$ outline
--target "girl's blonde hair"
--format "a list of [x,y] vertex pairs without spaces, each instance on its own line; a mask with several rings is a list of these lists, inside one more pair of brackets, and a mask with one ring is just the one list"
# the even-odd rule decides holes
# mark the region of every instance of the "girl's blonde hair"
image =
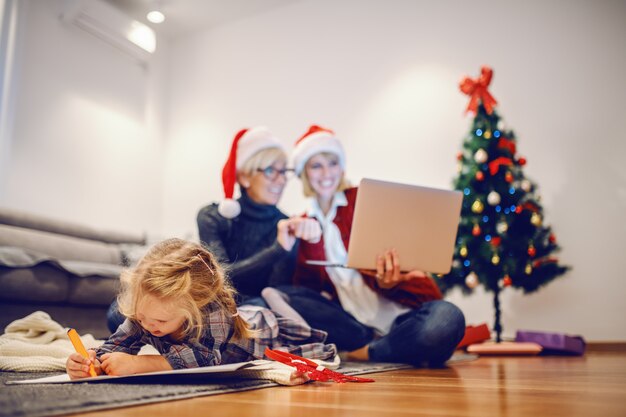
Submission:
[[180,308],[186,319],[181,332],[177,337],[188,337],[194,341],[200,340],[204,330],[202,309],[210,303],[215,302],[222,308],[225,316],[233,317],[234,338],[253,338],[253,332],[248,328],[247,324],[237,313],[237,307],[234,298],[236,292],[225,277],[223,270],[211,253],[200,244],[174,238],[163,241],[153,246],[133,269],[126,270],[121,274],[122,290],[118,298],[120,312],[129,319],[137,321],[137,304],[146,295],[151,295],[165,302],[172,302]]
[[[315,193],[311,186],[310,181],[306,172],[306,164],[308,163],[308,159],[305,163],[305,168],[301,170],[300,177],[302,182],[303,190],[303,194],[307,197],[311,197],[315,196]],[[336,191],[343,191],[353,186],[350,183],[345,177],[345,173],[342,173],[342,177]],[[329,152],[322,152],[319,154],[327,158],[334,157],[338,159],[339,158],[336,154]]]
[[257,169],[263,169],[272,165],[280,159],[287,161],[287,154],[281,149],[276,147],[263,149],[252,155],[242,166],[237,172],[242,174],[252,175],[257,172]]

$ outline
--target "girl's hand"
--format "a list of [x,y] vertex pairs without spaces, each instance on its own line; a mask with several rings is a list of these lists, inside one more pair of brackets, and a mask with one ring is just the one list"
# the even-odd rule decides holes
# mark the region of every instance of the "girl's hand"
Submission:
[[390,289],[397,285],[398,283],[416,278],[425,278],[428,276],[424,271],[414,270],[404,273],[400,272],[400,264],[399,257],[396,250],[392,249],[378,255],[376,262],[376,277],[379,287],[385,289]]
[[172,367],[164,356],[158,355],[135,355],[119,352],[113,352],[102,355],[102,369],[109,375],[127,375],[151,372],[172,370]]
[[293,247],[297,238],[303,239],[312,243],[317,243],[320,239],[322,234],[321,227],[318,222],[314,219],[299,217],[292,217],[292,218],[280,220],[277,225],[277,240],[279,243],[285,250],[290,251]]
[[88,350],[89,360],[76,352],[71,354],[66,361],[66,371],[71,380],[76,379],[91,377],[89,373],[89,365],[93,363],[96,374],[101,375],[103,372],[100,363],[96,358],[96,352],[93,350]]
[[101,357],[102,362],[101,365],[102,370],[108,375],[129,375],[137,373],[139,371],[135,365],[137,356],[120,352],[105,353]]

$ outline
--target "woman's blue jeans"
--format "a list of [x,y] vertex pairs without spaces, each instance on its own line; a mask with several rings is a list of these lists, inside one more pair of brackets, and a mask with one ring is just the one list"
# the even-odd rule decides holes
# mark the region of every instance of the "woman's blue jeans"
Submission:
[[371,361],[399,363],[407,363],[417,366],[427,365],[434,367],[442,366],[452,355],[456,347],[463,337],[465,330],[465,318],[460,309],[447,301],[439,300],[425,303],[419,308],[408,312],[400,316],[395,320],[389,333],[381,338],[374,340],[374,331],[357,320],[338,304],[323,297],[318,293],[307,288],[286,286],[277,288],[289,296],[289,304],[308,322],[311,327],[323,330],[328,333],[327,343],[335,343],[340,351],[351,351],[369,344],[369,357]]
[[441,367],[452,355],[456,347],[463,337],[465,330],[465,318],[460,309],[447,301],[439,300],[425,303],[419,308],[403,314],[396,319],[389,333],[382,338],[372,341],[369,346],[369,354],[370,360],[378,362],[396,362],[407,363],[417,366],[427,365],[433,367]]

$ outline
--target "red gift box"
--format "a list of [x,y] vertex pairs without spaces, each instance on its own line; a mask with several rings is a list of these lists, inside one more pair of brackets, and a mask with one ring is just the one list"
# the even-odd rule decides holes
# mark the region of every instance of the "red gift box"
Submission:
[[461,342],[457,345],[457,349],[460,349],[472,344],[482,342],[491,339],[490,331],[486,323],[485,323],[475,326],[470,325],[466,326],[465,334]]

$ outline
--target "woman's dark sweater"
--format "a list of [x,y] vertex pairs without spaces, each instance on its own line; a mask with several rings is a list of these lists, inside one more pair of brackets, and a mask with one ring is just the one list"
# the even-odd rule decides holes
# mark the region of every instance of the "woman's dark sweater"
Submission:
[[296,245],[289,253],[276,240],[278,221],[288,217],[275,206],[255,203],[242,189],[242,197],[238,200],[241,207],[241,213],[235,219],[226,219],[217,212],[218,205],[214,203],[203,208],[198,213],[197,220],[200,240],[217,258],[225,268],[228,276],[239,293],[247,297],[259,296],[262,289],[267,286],[275,286],[290,283],[295,263]]

